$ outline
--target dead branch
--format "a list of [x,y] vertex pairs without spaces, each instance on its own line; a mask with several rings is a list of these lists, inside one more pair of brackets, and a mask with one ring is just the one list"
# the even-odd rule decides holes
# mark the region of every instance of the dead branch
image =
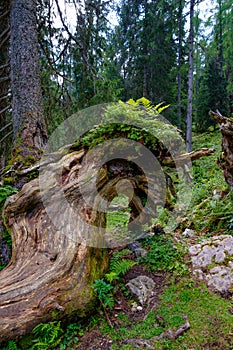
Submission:
[[216,150],[212,148],[211,149],[207,148],[200,148],[200,149],[193,151],[192,152],[183,154],[176,158],[167,157],[161,160],[162,165],[170,167],[176,167],[176,164],[182,165],[182,163],[187,163],[188,160],[192,161],[202,158],[200,157],[208,156],[214,153]]
[[49,56],[44,46],[40,40],[39,41],[39,42],[43,52],[45,55],[49,65],[55,73],[61,77],[65,80],[71,83],[73,83],[75,82],[71,80],[66,77],[57,70],[54,65],[56,63],[52,62],[52,61]]
[[163,339],[168,339],[172,341],[176,339],[190,328],[190,324],[186,315],[184,315],[183,318],[185,321],[185,323],[179,327],[176,331],[169,329],[165,331],[158,336],[155,336],[150,339],[151,340],[145,339],[130,339],[125,341],[126,344],[130,344],[136,346],[134,347],[139,348],[141,349],[143,347],[150,349],[154,349],[154,347],[153,343],[156,341]]
[[0,20],[1,20],[7,16],[10,12],[11,11],[7,10],[1,15],[0,16]]
[[10,80],[10,76],[7,76],[0,78],[0,83],[2,83]]
[[1,143],[12,134],[13,134],[13,130],[11,131],[4,136],[0,141],[0,143]]
[[[0,110],[0,114],[3,114],[4,113],[11,108],[11,105],[9,105],[4,108],[5,109]],[[1,130],[0,129],[0,131],[1,131]]]
[[216,112],[210,111],[209,113],[210,117],[211,117],[218,122],[222,136],[222,153],[219,158],[218,157],[217,163],[221,169],[226,182],[233,188],[233,121],[229,118],[222,116],[220,112],[217,110]]
[[179,327],[176,331],[174,331],[170,329],[167,330],[158,336],[153,337],[152,340],[156,341],[158,340],[165,339],[174,340],[176,339],[185,332],[189,329],[190,329],[190,324],[188,320],[188,316],[187,315],[183,315],[183,319],[185,320],[185,323]]
[[9,99],[10,96],[8,94],[6,95],[1,97],[0,99],[0,103],[5,100]]
[[9,33],[10,29],[10,26],[8,26],[0,35],[0,39],[1,41],[3,37],[8,33]]
[[0,70],[10,67],[10,63],[8,61],[7,63],[0,66]]
[[4,126],[4,127],[0,129],[0,132],[4,131],[5,129],[12,125],[12,122],[9,122],[9,123]]
[[217,110],[216,112],[210,111],[209,113],[210,117],[217,121],[218,125],[219,123],[221,133],[224,135],[233,135],[233,121],[230,119],[221,115],[221,113]]
[[9,40],[10,36],[10,30],[7,35],[5,37],[0,43],[0,50],[2,47],[6,42],[7,41]]

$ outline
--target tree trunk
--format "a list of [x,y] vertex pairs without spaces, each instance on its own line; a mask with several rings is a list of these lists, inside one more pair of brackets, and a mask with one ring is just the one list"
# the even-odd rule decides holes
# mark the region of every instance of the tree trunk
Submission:
[[219,124],[221,133],[222,135],[222,154],[219,158],[217,162],[221,169],[222,169],[223,175],[226,181],[231,187],[232,190],[233,188],[233,121],[230,119],[221,115],[219,111],[215,112],[211,111],[209,113],[212,118]]
[[[0,186],[1,184],[1,173],[2,169],[6,166],[6,161],[9,155],[12,142],[12,124],[10,120],[9,112],[11,107],[10,94],[10,74],[9,51],[10,23],[10,0],[5,0],[1,1],[0,8]],[[3,224],[3,220],[0,218],[0,265],[4,265],[8,262],[10,258],[10,252],[6,243],[3,239],[2,235],[4,228]],[[1,217],[1,209],[0,211],[0,215]]]
[[181,82],[181,77],[182,57],[182,50],[183,42],[182,44],[183,34],[183,9],[184,5],[182,0],[179,0],[178,11],[178,24],[179,22],[178,31],[178,63],[177,80],[178,94],[177,98],[178,110],[178,128],[181,129],[181,121],[182,117],[181,110],[181,93],[182,89]]
[[189,40],[189,60],[188,81],[188,104],[187,108],[186,129],[186,146],[187,152],[191,152],[192,150],[192,120],[193,88],[193,57],[194,35],[193,23],[194,11],[194,6],[195,2],[194,0],[190,0],[190,19]]
[[[40,177],[24,185],[21,191],[9,198],[5,206],[4,213],[7,228],[12,232],[12,258],[8,266],[0,272],[1,283],[0,288],[0,343],[10,339],[16,338],[31,331],[36,324],[53,320],[72,317],[84,317],[94,310],[96,298],[91,287],[95,279],[101,278],[108,267],[108,252],[106,247],[124,246],[136,239],[134,229],[131,234],[117,231],[116,235],[106,230],[106,212],[101,210],[103,201],[108,207],[117,193],[130,190],[129,181],[132,187],[129,203],[131,210],[131,221],[134,221],[133,228],[137,227],[137,216],[139,224],[148,223],[148,212],[140,215],[143,210],[141,199],[146,197],[150,207],[149,212],[157,205],[164,205],[165,191],[161,184],[163,180],[157,177],[157,185],[149,179],[145,178],[145,174],[125,160],[114,160],[104,164],[99,170],[95,155],[85,158],[87,152],[69,146],[67,150],[63,149],[46,157],[41,163]],[[92,186],[97,189],[96,194]],[[152,187],[149,192],[148,186]]]
[[20,161],[28,157],[40,158],[41,150],[45,145],[47,141],[47,136],[44,121],[44,113],[39,69],[38,40],[36,12],[35,2],[32,0],[11,0],[11,43],[10,52],[11,74],[12,98],[12,108],[13,126],[15,142],[15,149],[12,156],[21,155]]
[[[75,173],[80,166],[79,161],[85,152],[74,152],[69,155],[61,156],[58,162],[49,164],[49,170],[44,172],[39,179],[35,179],[25,185],[21,191],[7,200],[4,213],[7,227],[12,232],[12,258],[9,265],[0,272],[1,283],[0,288],[0,343],[20,336],[31,331],[36,324],[56,319],[68,318],[73,316],[84,317],[94,310],[96,300],[91,287],[94,280],[102,277],[108,266],[108,251],[102,248],[101,236],[96,236],[97,227],[100,221],[104,221],[104,215],[95,212],[93,221],[97,223],[91,230],[87,226],[88,219],[79,190],[78,185],[74,178]],[[65,208],[59,197],[59,188],[63,188],[64,193],[68,203],[74,206],[73,215],[81,215],[81,220],[72,220],[71,212]],[[51,207],[59,221],[58,226],[51,214],[51,208],[46,207],[46,198],[52,199]],[[60,180],[57,175],[60,168],[67,169]],[[87,246],[87,232],[92,238],[93,246]],[[89,171],[93,171],[94,164],[90,164]]]
[[9,0],[1,1],[0,8],[0,171],[6,164],[6,159],[9,152],[9,138],[11,134],[12,126],[9,119],[8,121],[7,118],[11,105],[9,93],[10,87],[10,78],[9,49],[10,25],[10,4]]

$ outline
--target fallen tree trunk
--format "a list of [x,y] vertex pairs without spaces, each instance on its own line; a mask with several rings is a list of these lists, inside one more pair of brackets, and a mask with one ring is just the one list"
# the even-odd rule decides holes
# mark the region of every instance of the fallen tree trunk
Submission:
[[145,197],[151,206],[164,205],[166,193],[162,184],[163,180],[157,175],[157,185],[154,189],[155,182],[144,174],[137,166],[126,160],[117,159],[104,164],[99,168],[95,157],[85,158],[89,151],[73,149],[72,147],[47,156],[41,163],[40,176],[26,184],[18,193],[10,197],[5,205],[4,214],[6,227],[12,232],[12,257],[8,266],[0,272],[0,343],[19,337],[31,331],[36,324],[53,320],[72,317],[84,317],[94,310],[96,303],[96,298],[91,287],[95,279],[101,278],[108,267],[108,250],[104,248],[124,245],[134,240],[135,236],[125,236],[118,232],[115,236],[106,230],[106,212],[103,208],[103,204],[108,207],[114,197],[121,192],[128,193],[129,205],[132,210],[130,219],[135,223],[138,219],[138,224],[148,222],[148,215],[140,199]]
[[215,112],[211,111],[209,113],[211,117],[215,120],[216,120],[220,127],[220,129],[222,136],[222,154],[218,159],[217,163],[220,167],[222,170],[222,172],[226,182],[233,188],[233,121],[230,119],[221,115],[222,114],[218,111]]
[[[102,277],[108,266],[108,251],[100,248],[88,247],[81,234],[85,229],[85,222],[80,220],[75,223],[75,227],[67,227],[66,224],[74,222],[67,217],[70,213],[64,210],[61,203],[57,202],[57,186],[50,188],[51,182],[56,181],[57,168],[58,164],[52,163],[50,173],[46,172],[42,177],[44,189],[40,188],[39,179],[35,179],[25,185],[21,191],[10,198],[6,204],[4,214],[7,227],[12,231],[12,258],[9,265],[0,272],[1,283],[0,288],[0,343],[9,339],[16,338],[31,331],[36,324],[54,319],[59,319],[72,316],[83,317],[93,311],[96,301],[91,286],[94,280]],[[71,203],[76,198],[76,210],[83,210],[82,206],[78,201],[77,186],[66,180],[71,172],[67,171],[63,176],[64,191]],[[55,227],[44,206],[42,196],[47,196],[48,192],[58,216],[65,227]],[[83,156],[83,152],[76,153],[62,158],[59,167],[62,163],[66,168],[70,167],[70,171],[78,166],[80,160]],[[80,239],[75,239],[78,232]],[[69,165],[73,161],[73,168]]]
[[[135,240],[140,233],[136,230],[139,225],[149,223],[149,219],[156,216],[156,206],[166,206],[167,191],[172,188],[171,183],[172,179],[166,180],[164,174],[157,169],[156,176],[150,173],[145,173],[136,162],[125,159],[113,159],[99,166],[96,157],[96,153],[73,146],[69,146],[47,156],[41,163],[39,178],[32,180],[24,186],[20,192],[9,198],[5,206],[4,214],[6,225],[12,234],[12,258],[9,265],[0,272],[0,343],[10,339],[19,337],[31,331],[36,324],[58,319],[75,317],[84,317],[94,310],[96,299],[91,286],[95,279],[101,278],[108,267],[108,250],[103,248],[122,246]],[[129,224],[130,231],[113,234],[106,229],[106,214],[111,202],[119,193],[125,193],[129,199],[129,206],[131,210]],[[179,164],[185,165],[186,155]],[[27,171],[35,171],[35,166]],[[135,156],[131,154],[133,161]]]

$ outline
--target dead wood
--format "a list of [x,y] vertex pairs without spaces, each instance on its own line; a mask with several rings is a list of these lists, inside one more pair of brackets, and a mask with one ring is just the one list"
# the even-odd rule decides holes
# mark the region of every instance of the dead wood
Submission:
[[185,323],[178,328],[178,329],[174,331],[170,329],[167,330],[162,333],[158,336],[153,336],[150,340],[146,339],[137,339],[139,338],[133,339],[126,340],[125,343],[130,344],[136,347],[137,348],[141,348],[154,349],[154,342],[163,339],[168,339],[172,341],[176,339],[190,328],[190,324],[186,315],[183,316]]
[[209,115],[215,120],[216,120],[219,125],[222,136],[222,153],[220,157],[218,159],[217,163],[221,169],[226,182],[233,188],[233,121],[230,119],[221,115],[222,114],[218,111],[214,112],[210,110]]

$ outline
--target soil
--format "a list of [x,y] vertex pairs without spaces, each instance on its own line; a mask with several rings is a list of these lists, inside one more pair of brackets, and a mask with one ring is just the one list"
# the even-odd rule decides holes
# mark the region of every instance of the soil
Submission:
[[[159,302],[159,297],[163,292],[167,279],[167,274],[160,272],[150,272],[146,270],[144,266],[140,265],[135,265],[125,274],[121,284],[125,285],[132,279],[137,277],[141,275],[147,276],[153,279],[155,283],[155,287],[153,293],[153,297],[149,301],[147,305],[140,311],[132,312],[132,302],[135,301],[139,305],[140,305],[133,295],[126,296],[120,287],[118,289],[115,295],[115,306],[111,311],[107,310],[108,319],[108,323],[112,325],[116,333],[118,328],[122,326],[122,322],[120,318],[118,318],[119,313],[123,314],[128,316],[130,322],[138,322],[143,321],[151,310],[155,310]],[[83,337],[80,340],[76,348],[80,350],[110,350],[113,343],[109,336],[102,333],[99,328],[101,321],[94,329],[93,329],[85,333]]]

